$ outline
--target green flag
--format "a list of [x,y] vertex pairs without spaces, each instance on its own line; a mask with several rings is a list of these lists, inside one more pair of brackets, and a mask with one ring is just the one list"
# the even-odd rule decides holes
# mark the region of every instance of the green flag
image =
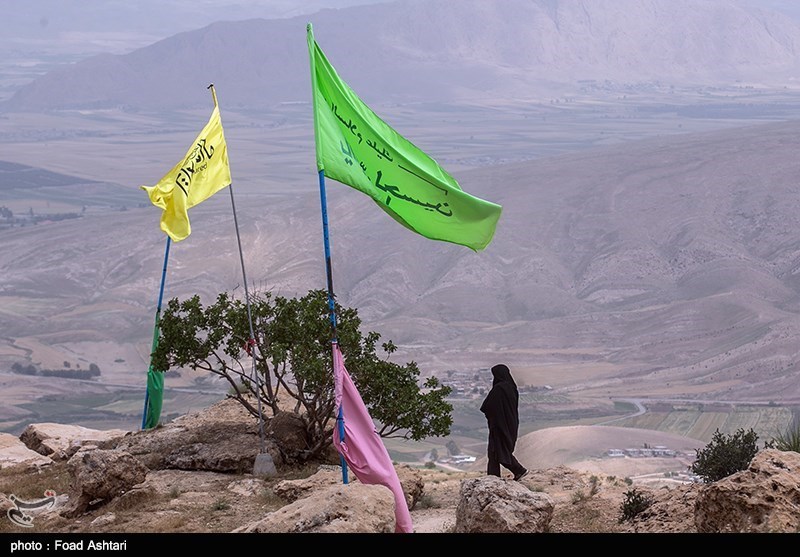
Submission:
[[[159,424],[163,402],[164,378],[164,374],[154,368],[152,362],[148,368],[146,386],[146,401],[143,420],[143,429],[151,429],[155,427]],[[151,354],[157,350],[159,334],[159,325],[161,309],[159,307],[156,314],[155,324],[151,350]]]
[[313,38],[312,24],[308,23],[307,35],[312,77],[317,169],[326,176],[369,195],[383,210],[407,228],[427,238],[466,246],[476,251],[484,249],[492,240],[502,207],[464,192],[456,181],[433,159],[399,134],[382,120],[342,81]]

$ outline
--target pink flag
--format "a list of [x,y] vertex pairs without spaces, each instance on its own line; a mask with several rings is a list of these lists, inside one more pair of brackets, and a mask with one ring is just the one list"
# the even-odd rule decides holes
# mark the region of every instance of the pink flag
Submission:
[[344,441],[340,439],[338,427],[334,428],[333,443],[360,482],[367,484],[378,484],[386,486],[393,492],[395,500],[396,532],[403,533],[413,533],[413,528],[410,513],[398,476],[387,451],[361,398],[345,367],[342,354],[337,343],[333,343],[333,362],[335,386],[335,399],[337,416],[342,407],[344,426]]

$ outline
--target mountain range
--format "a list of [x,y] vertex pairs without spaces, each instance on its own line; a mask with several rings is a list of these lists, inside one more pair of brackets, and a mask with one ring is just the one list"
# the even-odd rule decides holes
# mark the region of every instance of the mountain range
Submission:
[[0,109],[18,111],[38,111],[71,108],[123,108],[129,110],[165,110],[207,106],[206,85],[214,82],[226,107],[251,109],[283,102],[309,101],[308,54],[304,38],[307,22],[314,25],[316,38],[347,82],[367,101],[396,102],[427,101],[456,102],[508,99],[537,100],[541,95],[564,92],[565,86],[588,80],[708,85],[737,82],[752,84],[796,85],[800,23],[778,12],[754,9],[729,0],[503,0],[404,0],[318,12],[286,19],[221,21],[197,30],[184,32],[126,54],[100,55],[52,71],[21,88]]

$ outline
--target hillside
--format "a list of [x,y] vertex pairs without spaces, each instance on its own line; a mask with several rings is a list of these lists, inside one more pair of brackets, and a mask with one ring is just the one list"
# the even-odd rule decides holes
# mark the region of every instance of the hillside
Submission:
[[[798,215],[793,176],[797,175],[798,123],[792,122],[612,146],[578,154],[462,172],[459,177],[464,189],[505,206],[491,249],[476,254],[409,234],[372,207],[369,199],[347,188],[332,186],[330,202],[334,280],[340,303],[358,308],[366,326],[398,344],[397,358],[415,359],[430,373],[479,372],[503,357],[525,384],[546,385],[589,396],[637,396],[763,402],[800,400],[795,372],[798,295],[795,273]],[[2,359],[9,365],[26,356],[46,366],[69,360],[100,365],[103,381],[132,384],[131,365],[145,367],[164,246],[150,207],[4,231],[2,324],[15,335],[5,341]],[[241,238],[252,283],[286,295],[324,286],[317,193],[264,196],[247,190],[238,200]],[[240,273],[228,199],[216,199],[196,208],[197,231],[171,253],[166,298],[197,293],[207,299],[238,286]]]
[[438,101],[443,102],[512,99],[536,100],[576,89],[578,85],[619,90],[668,86],[738,84],[783,86],[794,79],[799,65],[795,45],[800,43],[800,25],[780,13],[753,9],[728,0],[506,0],[497,3],[478,0],[405,0],[319,12],[312,16],[265,20],[224,21],[193,31],[187,31],[124,55],[99,55],[53,71],[23,87],[1,107],[8,111],[117,108],[152,111],[206,106],[205,87],[212,82],[223,92],[227,107],[264,108],[280,103],[309,101],[309,77],[305,25],[312,21],[317,39],[344,78],[368,102]]

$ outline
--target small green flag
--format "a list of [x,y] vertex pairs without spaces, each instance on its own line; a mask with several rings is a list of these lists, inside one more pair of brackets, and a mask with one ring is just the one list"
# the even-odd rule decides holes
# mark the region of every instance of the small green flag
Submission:
[[427,238],[466,246],[476,251],[484,249],[492,240],[503,207],[465,193],[456,181],[433,159],[399,134],[382,120],[342,81],[313,38],[312,24],[306,26],[312,78],[317,169],[326,176],[369,195],[383,210],[407,228]]
[[163,402],[164,374],[155,370],[151,366],[148,370],[147,375],[147,385],[146,389],[147,395],[147,402],[143,429],[151,429],[155,427],[159,424]]
[[[144,412],[142,429],[151,429],[155,427],[159,424],[163,402],[164,380],[164,373],[154,368],[152,362],[148,368],[146,386],[146,402]],[[158,345],[160,317],[161,311],[159,307],[156,313],[155,324],[151,350],[151,354],[156,351]]]

